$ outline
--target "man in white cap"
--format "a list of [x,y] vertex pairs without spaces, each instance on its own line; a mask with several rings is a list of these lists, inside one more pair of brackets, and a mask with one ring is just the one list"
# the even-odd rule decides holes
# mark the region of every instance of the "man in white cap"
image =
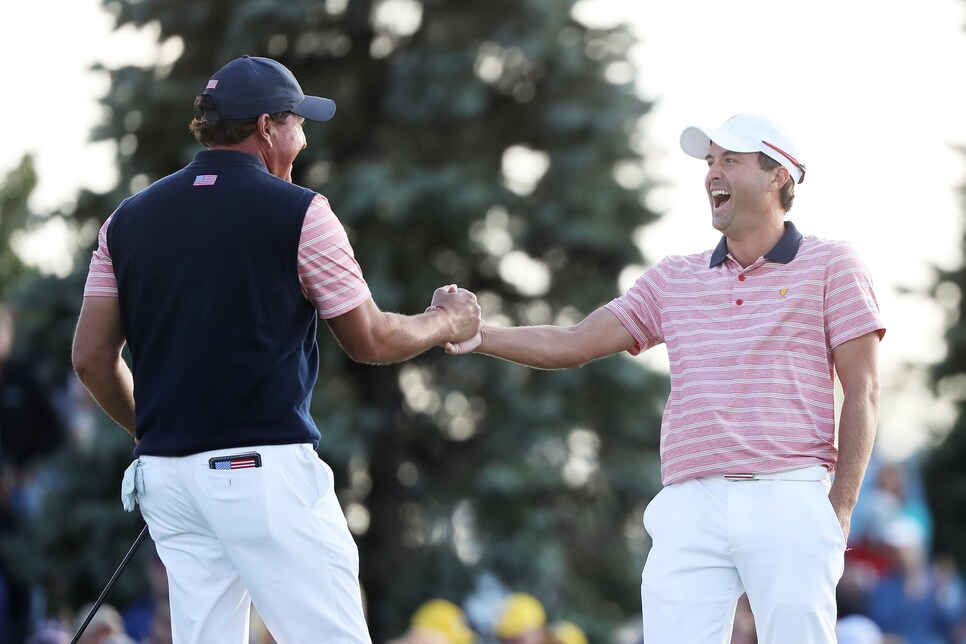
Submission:
[[[786,132],[758,114],[739,114],[715,129],[688,127],[680,138],[684,152],[707,162],[705,185],[714,227],[723,235],[717,247],[697,254],[667,257],[645,271],[628,292],[604,305],[574,326],[484,327],[473,339],[445,347],[450,354],[478,352],[543,369],[572,368],[625,350],[634,355],[663,343],[670,356],[671,393],[665,408],[661,432],[662,490],[645,509],[644,522],[653,542],[642,577],[643,618],[646,644],[718,644],[729,641],[737,600],[747,592],[761,644],[834,644],[835,586],[842,573],[850,518],[872,447],[878,412],[878,345],[884,331],[867,269],[849,244],[801,234],[785,217],[806,174],[798,147]],[[844,391],[836,445],[835,373]]]

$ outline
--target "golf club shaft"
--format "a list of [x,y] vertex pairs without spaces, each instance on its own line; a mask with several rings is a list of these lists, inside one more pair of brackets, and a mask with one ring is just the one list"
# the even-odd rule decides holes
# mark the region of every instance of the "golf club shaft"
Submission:
[[76,644],[85,630],[104,601],[107,595],[117,580],[148,534],[148,526],[145,525],[125,556],[117,569],[88,614],[85,620],[72,639],[70,644]]

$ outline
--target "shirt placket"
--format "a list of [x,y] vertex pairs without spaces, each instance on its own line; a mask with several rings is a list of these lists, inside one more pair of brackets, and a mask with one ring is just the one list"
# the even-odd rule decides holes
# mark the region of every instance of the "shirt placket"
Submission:
[[731,325],[733,329],[736,325],[736,319],[745,313],[745,307],[748,306],[751,293],[750,283],[752,274],[754,270],[763,264],[763,260],[760,259],[747,267],[742,267],[736,262],[734,263],[737,268],[732,284],[731,313]]

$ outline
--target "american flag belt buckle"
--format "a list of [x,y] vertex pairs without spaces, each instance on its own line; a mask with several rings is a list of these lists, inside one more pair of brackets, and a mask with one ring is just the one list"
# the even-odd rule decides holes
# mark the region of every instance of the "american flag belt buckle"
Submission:
[[231,470],[257,468],[262,467],[261,457],[259,453],[255,452],[249,452],[247,453],[235,454],[213,457],[209,459],[209,468],[213,470]]

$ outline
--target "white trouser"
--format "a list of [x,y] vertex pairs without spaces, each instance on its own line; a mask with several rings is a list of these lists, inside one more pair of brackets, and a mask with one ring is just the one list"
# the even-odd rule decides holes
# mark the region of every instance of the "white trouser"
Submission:
[[[168,575],[173,639],[175,644],[248,643],[250,604],[254,605],[276,641],[285,644],[329,642],[336,643],[369,643],[358,579],[358,552],[335,494],[331,469],[321,460],[309,444],[294,444],[218,450],[182,457],[140,456],[144,487],[137,500]],[[209,458],[256,451],[261,457],[261,467],[222,471],[209,468]]]
[[[835,644],[836,586],[844,570],[845,538],[828,498],[828,480],[728,480],[719,476],[694,479],[666,486],[650,503],[644,513],[644,526],[652,538],[652,546],[642,573],[642,600],[645,644],[729,644],[738,598],[747,591],[760,644]],[[811,467],[794,472],[815,472]]]

